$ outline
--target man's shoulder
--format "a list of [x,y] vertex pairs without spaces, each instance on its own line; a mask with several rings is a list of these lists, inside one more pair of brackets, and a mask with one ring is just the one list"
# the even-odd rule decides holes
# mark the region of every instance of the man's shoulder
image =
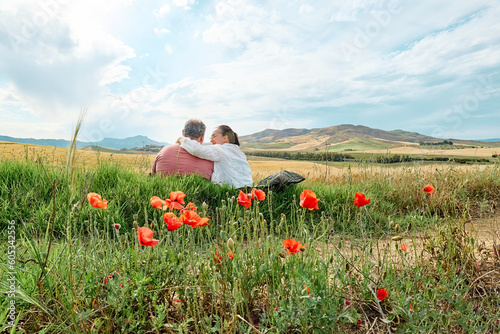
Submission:
[[173,152],[176,152],[180,150],[181,149],[180,144],[176,143],[173,144],[165,146],[160,150],[158,154],[165,154]]
[[183,148],[181,147],[179,143],[177,143],[170,145],[166,146],[158,153],[162,158],[167,157],[174,157],[174,156],[178,159],[180,159],[192,161],[198,161],[203,162],[209,160],[202,159],[191,154]]

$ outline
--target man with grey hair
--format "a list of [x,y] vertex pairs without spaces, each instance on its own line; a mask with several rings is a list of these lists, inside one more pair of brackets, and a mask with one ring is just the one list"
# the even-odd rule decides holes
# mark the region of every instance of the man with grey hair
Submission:
[[[157,155],[154,161],[152,169],[152,175],[158,173],[162,176],[169,175],[184,175],[197,174],[205,178],[210,180],[213,172],[214,163],[211,161],[199,158],[192,155],[182,148],[178,142],[164,147],[162,149]],[[190,138],[201,143],[203,143],[206,126],[201,120],[195,119],[190,119],[185,124],[182,135]]]

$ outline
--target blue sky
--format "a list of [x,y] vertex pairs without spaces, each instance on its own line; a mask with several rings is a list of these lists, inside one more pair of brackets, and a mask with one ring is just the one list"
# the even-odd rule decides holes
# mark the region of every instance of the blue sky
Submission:
[[385,130],[401,129],[443,138],[476,139],[500,137],[500,1],[432,0],[415,1],[403,0],[302,1],[290,0],[263,1],[125,0],[0,0],[0,135],[20,137],[69,139],[82,109],[88,108],[80,140],[97,141],[105,137],[121,138],[143,134],[157,141],[175,142],[187,118],[200,118],[206,123],[209,133],[218,124],[228,124],[241,136],[266,129],[311,128],[345,124],[357,124]]

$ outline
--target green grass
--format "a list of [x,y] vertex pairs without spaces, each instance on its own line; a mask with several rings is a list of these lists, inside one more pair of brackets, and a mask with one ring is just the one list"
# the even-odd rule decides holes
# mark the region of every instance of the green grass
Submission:
[[[495,332],[500,330],[499,314],[500,302],[490,278],[500,259],[488,258],[479,261],[474,252],[476,244],[462,226],[471,215],[486,214],[477,210],[493,206],[500,198],[500,171],[497,165],[488,169],[465,173],[450,168],[444,173],[427,174],[423,170],[402,168],[400,173],[374,173],[369,164],[364,175],[343,178],[332,184],[306,183],[279,190],[267,191],[266,201],[256,202],[247,210],[237,204],[238,190],[217,186],[199,177],[164,178],[143,176],[123,166],[104,162],[93,170],[73,169],[74,181],[61,168],[44,166],[28,160],[0,163],[0,207],[2,240],[7,240],[8,227],[13,220],[16,228],[16,275],[19,287],[16,295],[17,329],[28,332],[145,333],[296,333],[366,332],[371,326],[377,332],[387,332],[390,326],[400,332]],[[171,232],[166,229],[161,210],[152,208],[150,202],[152,195],[167,199],[169,192],[183,190],[187,202],[195,202],[201,216],[210,218],[210,225],[194,229],[185,225]],[[136,238],[139,226],[151,226],[159,243],[154,248],[141,246]],[[319,198],[319,210],[310,211],[299,206],[299,196],[304,188],[313,190]],[[9,272],[6,242],[0,245],[0,283],[5,284]],[[91,207],[86,199],[87,192],[97,192],[109,201],[108,208],[103,210]],[[292,238],[306,245],[303,253],[287,254],[281,243],[285,238]],[[359,209],[353,205],[354,192],[363,192],[372,201]],[[379,287],[386,288],[390,295],[380,303],[375,296]],[[421,247],[413,246],[405,252],[398,248],[403,243],[417,245],[422,235],[427,235]],[[234,259],[227,258],[229,237],[234,241]],[[433,195],[427,194],[421,190],[429,182],[437,188]],[[0,301],[3,311],[11,299],[3,297]],[[115,223],[122,224],[120,231],[113,228]],[[391,241],[394,236],[403,237],[402,241]]]
[[[372,139],[364,138],[351,138],[348,143],[344,143],[331,146],[328,149],[328,151],[335,152],[343,152],[347,150],[350,151],[371,150],[384,149],[389,149],[393,147],[391,144],[376,140]],[[321,150],[324,151],[326,150]]]

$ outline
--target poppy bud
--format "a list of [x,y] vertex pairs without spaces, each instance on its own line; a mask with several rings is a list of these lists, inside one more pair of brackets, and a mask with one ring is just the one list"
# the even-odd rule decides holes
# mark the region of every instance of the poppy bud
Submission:
[[397,224],[395,226],[395,231],[398,232],[400,231],[400,226],[401,225]]
[[401,236],[395,236],[391,238],[393,241],[399,241],[403,239],[403,237]]
[[114,227],[117,231],[118,230],[121,228],[121,225],[116,223],[115,225],[114,223]]
[[279,256],[283,258],[287,257],[286,256],[286,252],[283,251],[279,253]]
[[139,224],[136,223],[138,222],[134,220],[133,222],[133,226],[135,227]]
[[409,222],[407,227],[407,231],[410,231],[411,229],[411,222]]
[[208,204],[205,202],[202,203],[202,208],[205,210],[209,209],[208,208]]
[[392,221],[390,221],[389,226],[389,228],[393,228],[394,226],[394,222]]
[[234,202],[236,200],[235,196],[232,196],[231,198],[231,202]]
[[235,244],[233,239],[231,238],[229,238],[227,242],[227,244],[228,248],[232,251],[234,251],[234,244]]
[[283,213],[281,213],[281,222],[284,222],[282,223],[286,222],[286,215]]
[[151,222],[151,229],[154,229],[155,223],[153,222],[155,221]]

